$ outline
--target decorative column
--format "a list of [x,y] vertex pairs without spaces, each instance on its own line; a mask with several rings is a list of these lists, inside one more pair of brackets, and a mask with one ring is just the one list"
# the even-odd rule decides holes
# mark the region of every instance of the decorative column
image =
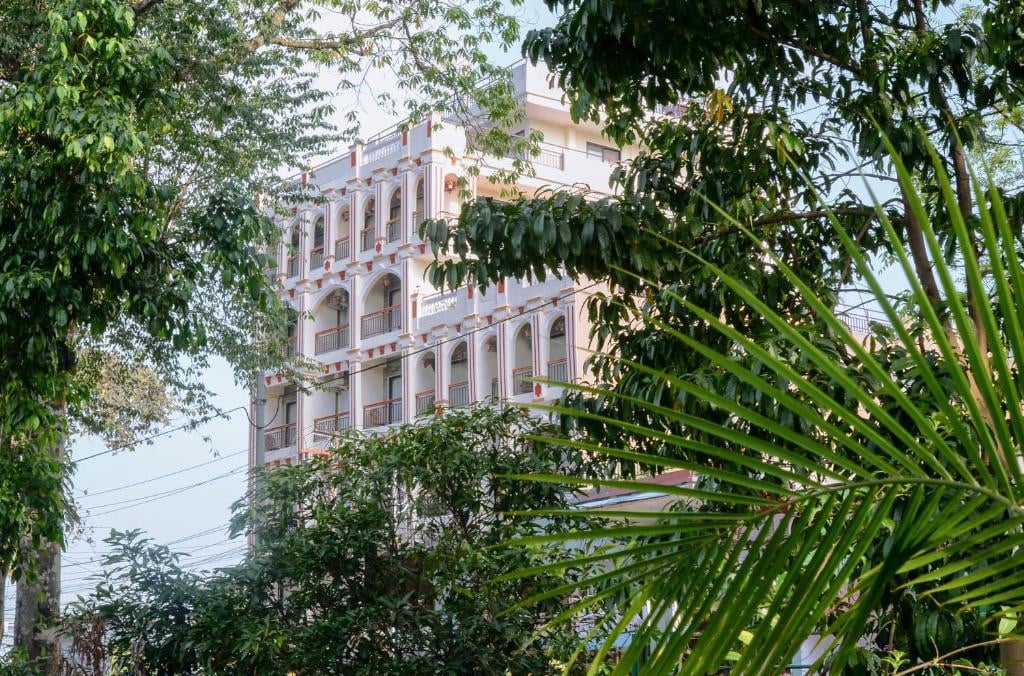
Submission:
[[[550,360],[550,333],[548,329],[542,332],[538,331],[535,340],[535,353],[539,367],[535,368],[535,377],[549,377],[548,370],[548,363]],[[541,329],[545,328],[550,329],[550,317],[548,312],[534,311],[534,318],[535,326]],[[551,388],[546,384],[541,387],[541,391],[545,396]],[[539,389],[535,386],[535,392]]]
[[349,418],[350,426],[354,429],[363,429],[363,384],[362,380],[365,374],[361,373],[363,366],[363,362],[356,354],[349,358]]

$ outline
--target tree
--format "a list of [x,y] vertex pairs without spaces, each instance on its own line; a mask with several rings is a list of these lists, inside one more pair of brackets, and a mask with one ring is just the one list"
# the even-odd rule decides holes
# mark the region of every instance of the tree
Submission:
[[[562,448],[530,441],[533,436],[550,432],[550,426],[515,409],[484,407],[468,410],[447,410],[417,425],[403,426],[386,435],[354,435],[340,439],[336,449],[301,465],[271,469],[263,474],[262,500],[256,504],[238,503],[233,534],[253,533],[258,545],[243,563],[208,576],[186,568],[179,555],[150,544],[136,533],[113,533],[109,541],[114,550],[95,594],[77,604],[72,622],[83,636],[102,626],[101,656],[126,668],[154,673],[384,673],[555,673],[573,649],[578,636],[572,627],[545,630],[545,624],[565,607],[557,597],[526,609],[514,604],[539,589],[577,578],[578,571],[532,579],[499,577],[510,570],[567,556],[567,549],[509,547],[504,542],[517,536],[566,533],[580,521],[566,512],[573,495],[566,487],[553,484],[523,485],[504,476],[575,466]],[[517,511],[543,507],[560,512],[540,522],[521,519]]]
[[[298,192],[294,184],[280,182],[279,171],[302,167],[329,142],[358,134],[356,124],[337,135],[327,123],[329,94],[314,87],[310,63],[338,69],[352,78],[342,86],[355,91],[367,69],[391,68],[401,77],[403,96],[391,101],[415,114],[443,96],[448,112],[459,115],[475,103],[460,89],[493,72],[480,51],[489,43],[513,40],[518,26],[494,0],[449,5],[406,1],[303,4],[291,0],[211,3],[177,0],[38,0],[0,3],[0,135],[5,150],[0,158],[0,286],[5,290],[0,306],[0,569],[31,573],[39,548],[51,552],[39,573],[44,588],[28,588],[25,599],[58,594],[57,558],[67,511],[63,486],[68,470],[61,449],[71,423],[96,422],[90,409],[98,380],[78,358],[98,351],[129,369],[150,368],[187,413],[203,409],[207,392],[198,377],[211,355],[227,356],[242,378],[278,359],[272,342],[284,327],[276,296],[262,276],[270,260],[262,254],[277,237],[258,197],[277,205]],[[317,7],[348,18],[343,30],[319,34]],[[503,87],[490,87],[482,103],[501,106]],[[158,419],[136,408],[134,422],[149,427]],[[28,607],[26,622],[35,623],[34,611]]]
[[[834,355],[864,388],[874,388],[872,376],[806,297],[811,294],[831,306],[850,288],[864,288],[856,256],[891,262],[905,250],[924,293],[910,295],[899,319],[923,342],[935,328],[925,320],[933,311],[941,317],[949,343],[957,348],[949,293],[933,269],[936,257],[961,266],[969,255],[990,265],[978,213],[992,204],[967,169],[966,155],[997,142],[1020,148],[1019,109],[1024,78],[1021,68],[1020,2],[989,2],[981,10],[963,13],[951,2],[783,2],[589,3],[572,1],[548,3],[562,14],[553,28],[531,34],[523,47],[529,57],[551,65],[576,117],[600,122],[613,141],[640,145],[639,157],[614,172],[614,197],[594,199],[584,191],[554,191],[503,203],[483,198],[465,205],[457,227],[435,221],[425,229],[440,259],[433,269],[434,282],[458,285],[470,275],[481,287],[507,276],[544,276],[554,270],[607,283],[609,291],[589,304],[599,351],[590,362],[603,389],[571,393],[563,419],[568,430],[597,446],[641,450],[629,463],[687,463],[701,475],[701,490],[756,500],[758,488],[719,478],[717,472],[760,480],[764,465],[750,466],[757,447],[728,443],[706,428],[749,433],[749,417],[734,415],[726,402],[774,423],[759,428],[760,442],[792,454],[806,451],[796,440],[823,432],[813,416],[831,420],[824,400],[793,393],[807,408],[801,416],[764,393],[767,385],[786,390],[796,375],[816,384],[830,401],[849,406],[852,394],[832,370],[824,370],[727,280],[736,279],[814,347]],[[872,345],[872,358],[900,372],[907,397],[927,390],[929,375],[910,362],[903,340],[880,340]],[[748,350],[734,352],[736,337],[706,319],[719,317],[737,334],[790,366],[792,373],[766,372],[755,384],[735,369],[762,371],[765,357]],[[969,285],[965,301],[984,364],[996,337],[983,321],[985,298]],[[1021,190],[1016,180],[994,184],[1008,215],[1014,246],[1020,246]],[[929,368],[945,386],[965,355],[927,352]],[[705,388],[721,399],[686,394],[673,378]],[[950,209],[940,188],[943,174],[951,177],[955,208]],[[896,607],[896,588],[879,598],[879,614]],[[972,408],[999,409],[976,388]],[[673,435],[635,434],[625,421]],[[923,190],[923,210],[912,209],[915,184]],[[928,245],[923,220],[932,228],[939,246]],[[1013,465],[1012,451],[1001,445],[1002,463]],[[850,179],[867,181],[863,192],[848,188]],[[711,354],[732,354],[736,364],[709,358]],[[956,221],[965,223],[967,238],[955,236]],[[898,159],[912,179],[898,180]],[[857,246],[846,247],[839,233],[848,233]],[[780,263],[766,265],[765,246]],[[904,422],[916,430],[922,420],[908,417]]]

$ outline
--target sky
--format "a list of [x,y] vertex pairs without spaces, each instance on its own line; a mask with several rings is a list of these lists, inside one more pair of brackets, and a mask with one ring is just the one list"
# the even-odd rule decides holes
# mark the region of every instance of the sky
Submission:
[[[245,411],[237,410],[230,415],[215,418],[191,430],[172,431],[132,449],[108,454],[99,438],[75,438],[70,452],[79,464],[72,480],[82,519],[82,529],[71,538],[62,561],[63,604],[93,589],[100,566],[99,557],[109,549],[104,540],[113,528],[122,531],[137,529],[153,540],[188,555],[182,565],[202,569],[238,562],[244,551],[244,539],[228,540],[226,527],[231,515],[231,505],[245,494],[248,435],[249,426]],[[220,410],[247,409],[249,394],[235,383],[229,364],[217,360],[205,375],[205,382],[217,396],[214,403]],[[360,106],[364,137],[397,123],[398,119],[380,110],[370,99],[358,100],[349,92],[339,91],[335,98],[338,126],[342,126],[341,114],[355,106]],[[550,24],[552,17],[540,0],[530,0],[512,10],[520,18],[524,31]],[[3,647],[9,646],[14,614],[14,585],[8,581],[5,590]],[[521,58],[517,50],[505,53],[495,48],[491,56],[495,64],[510,64]],[[336,92],[340,78],[322,70],[317,85]],[[311,164],[344,153],[346,147],[329,148],[322,157],[309,158]],[[390,85],[380,77],[368,83],[377,91]],[[174,420],[160,431],[170,430],[189,421]]]

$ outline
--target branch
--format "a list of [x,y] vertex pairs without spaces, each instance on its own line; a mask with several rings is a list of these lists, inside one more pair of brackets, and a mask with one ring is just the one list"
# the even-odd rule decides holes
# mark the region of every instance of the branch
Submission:
[[141,0],[133,5],[132,4],[132,9],[136,16],[139,16],[145,13],[155,6],[161,3],[164,0]]

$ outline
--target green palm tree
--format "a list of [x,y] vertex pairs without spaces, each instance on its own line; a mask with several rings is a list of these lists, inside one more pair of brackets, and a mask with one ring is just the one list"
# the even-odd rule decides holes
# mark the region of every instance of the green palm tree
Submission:
[[[977,191],[977,221],[965,223],[949,180],[936,159],[938,192],[932,213],[948,220],[947,237],[939,238],[919,193],[911,191],[910,207],[922,227],[943,297],[936,303],[917,282],[910,256],[896,243],[896,260],[905,272],[917,317],[912,322],[890,299],[850,234],[835,225],[848,253],[891,325],[876,337],[899,354],[900,370],[879,357],[878,342],[852,334],[833,308],[767,249],[764,262],[782,269],[842,349],[830,351],[772,311],[739,279],[715,272],[801,354],[802,365],[785,359],[699,307],[687,306],[731,340],[731,350],[719,353],[666,324],[658,328],[775,402],[781,415],[768,417],[696,380],[627,363],[665,380],[679,396],[696,397],[728,413],[734,425],[707,422],[638,398],[629,402],[695,433],[677,436],[609,417],[600,420],[637,440],[655,440],[671,451],[654,457],[632,451],[639,443],[613,449],[584,438],[558,441],[628,463],[692,470],[701,481],[664,489],[676,502],[655,518],[641,512],[593,510],[594,527],[568,536],[527,538],[523,544],[584,546],[574,563],[543,566],[544,573],[564,564],[596,566],[584,581],[542,591],[523,604],[560,595],[570,599],[558,622],[597,617],[581,648],[595,673],[611,650],[623,651],[615,673],[628,673],[643,661],[641,672],[703,674],[726,668],[742,674],[781,673],[807,637],[820,636],[823,655],[814,667],[838,672],[849,666],[863,637],[879,629],[882,600],[900,589],[957,621],[973,613],[1008,660],[1020,646],[1011,619],[1024,609],[1024,484],[1021,465],[1024,446],[1024,385],[1019,365],[1024,357],[1024,280],[1019,227],[1009,221],[998,193]],[[650,490],[649,485],[634,480],[532,475],[530,479]],[[594,396],[614,396],[609,391],[576,384],[566,386]],[[901,242],[881,208],[877,213],[894,243]],[[582,415],[577,409],[556,405],[547,409],[561,416]],[[904,186],[913,180],[894,154]],[[528,569],[509,576],[533,575],[542,569]],[[782,424],[782,415],[801,424]]]

